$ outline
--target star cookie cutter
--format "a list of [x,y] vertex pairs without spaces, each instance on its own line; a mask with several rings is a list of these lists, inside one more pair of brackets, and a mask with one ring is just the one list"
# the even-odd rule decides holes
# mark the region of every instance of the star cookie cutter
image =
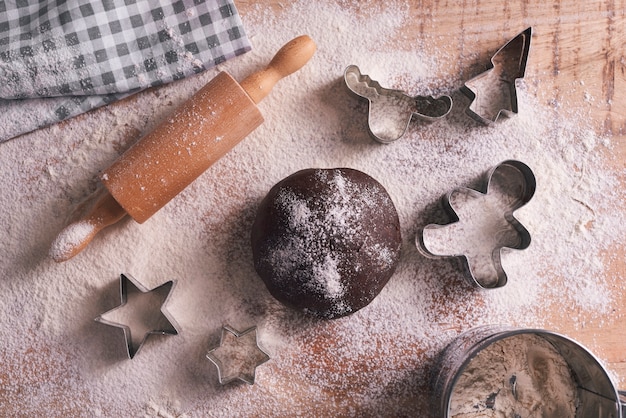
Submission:
[[530,245],[531,237],[529,232],[514,216],[515,211],[530,201],[536,189],[536,182],[534,174],[526,164],[515,160],[508,160],[501,163],[486,173],[484,185],[481,189],[458,188],[444,196],[443,205],[452,222],[444,225],[430,224],[419,231],[416,237],[416,246],[423,255],[430,258],[455,257],[461,261],[469,283],[475,287],[488,289],[504,286],[507,281],[507,275],[503,268],[501,260],[504,250],[523,250]]
[[510,117],[518,112],[518,105],[516,87],[516,80],[524,77],[531,42],[532,28],[529,27],[504,45],[493,55],[489,69],[468,81],[461,87],[461,92],[471,100],[466,112],[470,117],[479,122],[487,125],[496,121],[503,115]]
[[383,88],[378,82],[373,80],[367,75],[362,74],[356,65],[349,65],[344,72],[344,81],[349,90],[355,95],[368,101],[368,130],[372,138],[381,143],[389,143],[397,140],[405,134],[411,121],[414,117],[423,121],[432,122],[446,116],[452,108],[452,99],[446,95],[436,98],[429,96],[418,96],[412,97],[399,90]]
[[223,325],[219,346],[209,351],[205,356],[217,367],[218,373],[218,380],[221,385],[227,384],[235,380],[239,380],[250,385],[254,384],[256,368],[262,364],[270,360],[270,356],[262,349],[257,340],[257,327],[255,326],[249,328],[242,332],[240,332],[228,325]]
[[[121,304],[115,308],[104,313],[94,319],[98,322],[123,329],[126,341],[128,359],[132,359],[140,350],[147,339],[151,334],[166,335],[177,335],[179,327],[177,323],[164,308],[168,302],[176,281],[171,280],[153,289],[149,290],[131,276],[127,274],[120,274],[120,286]],[[146,314],[147,311],[154,311],[155,300],[159,300],[159,314]],[[131,328],[135,331],[143,336],[139,339],[131,332]],[[136,314],[140,311],[141,315]]]

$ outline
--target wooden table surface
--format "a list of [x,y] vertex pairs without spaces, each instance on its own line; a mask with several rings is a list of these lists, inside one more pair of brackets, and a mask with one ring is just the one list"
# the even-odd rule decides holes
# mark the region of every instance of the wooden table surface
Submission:
[[[626,89],[626,1],[582,2],[573,0],[555,1],[527,1],[513,2],[488,0],[484,1],[413,1],[411,11],[415,16],[414,25],[406,29],[412,33],[433,35],[433,48],[446,48],[450,53],[446,62],[440,65],[444,72],[457,73],[475,65],[475,60],[483,61],[490,58],[488,51],[495,51],[515,28],[532,26],[534,32],[530,61],[526,74],[527,84],[541,86],[537,94],[546,103],[558,103],[563,107],[588,111],[589,121],[599,133],[610,135],[615,146],[616,170],[622,170],[626,165],[626,95],[619,94]],[[599,348],[597,355],[604,359],[609,367],[619,375],[619,383],[623,389],[626,384],[626,333],[624,325],[626,310],[626,295],[617,295],[616,311],[609,318],[591,319],[582,328],[566,321],[561,316],[550,319],[555,328],[586,345],[592,345]],[[619,256],[607,261],[611,266],[608,275],[614,278],[617,290],[626,275],[625,246],[614,249]],[[470,42],[473,49],[484,51],[483,55],[469,57],[463,47]],[[571,312],[585,322],[585,312]],[[589,94],[597,100],[586,102],[584,94]]]
[[[582,1],[571,0],[543,1],[539,0],[514,2],[493,0],[451,1],[409,1],[412,24],[405,29],[404,40],[426,35],[433,42],[429,46],[435,51],[445,49],[447,54],[438,57],[440,61],[441,77],[452,76],[484,64],[499,47],[521,28],[531,26],[533,30],[532,48],[525,78],[528,85],[537,87],[537,94],[545,104],[558,103],[562,106],[586,111],[589,115],[589,122],[599,134],[609,135],[615,145],[614,152],[619,155],[615,170],[626,168],[626,95],[619,94],[626,89],[626,1]],[[552,318],[555,324],[561,323],[558,328],[584,344],[591,343],[602,348],[600,354],[611,368],[618,373],[622,385],[626,387],[626,332],[624,326],[626,308],[602,320],[602,334],[597,334],[597,324],[593,320],[581,329],[562,324],[561,318]],[[256,3],[265,3],[279,11],[283,3],[266,0],[260,2],[243,0],[237,3],[244,20],[247,13],[253,13]],[[619,281],[626,276],[626,258],[618,257],[610,263],[610,275]],[[398,40],[398,48],[412,48],[406,41]],[[614,250],[620,254],[625,254],[626,246]],[[626,295],[621,295],[622,305],[626,306]],[[595,100],[585,100],[586,95],[591,95]],[[466,47],[474,52],[481,52],[469,54]],[[364,2],[365,6],[377,2]]]
[[[626,168],[626,96],[619,93],[626,90],[626,1],[526,0],[516,2],[492,0],[449,1],[437,0],[410,0],[410,23],[397,44],[397,48],[412,48],[408,40],[426,36],[432,43],[420,46],[433,51],[446,50],[446,55],[437,54],[442,77],[454,77],[484,64],[498,48],[514,34],[529,26],[533,27],[533,40],[525,78],[527,85],[536,87],[536,93],[545,105],[557,103],[568,110],[580,110],[589,115],[587,123],[591,124],[597,133],[611,136],[617,156],[615,170]],[[578,317],[578,322],[564,321],[562,315],[555,317],[547,310],[548,324],[585,345],[596,347],[596,353],[617,376],[617,384],[622,388],[626,387],[626,335],[625,318],[626,294],[617,294],[615,311],[607,319],[587,318],[584,312],[572,310],[571,315]],[[605,261],[611,266],[607,275],[616,281],[615,289],[623,288],[620,283],[626,276],[626,244],[610,252],[619,254]],[[257,1],[242,0],[237,3],[243,18],[249,13],[253,13]],[[278,10],[282,8],[281,2],[261,1]],[[378,2],[364,2],[364,8]],[[594,101],[584,100],[588,96],[595,97]],[[622,175],[622,187],[625,180]]]
[[[445,50],[447,54],[438,54],[440,77],[458,78],[460,74],[473,75],[505,41],[531,25],[533,29],[533,43],[525,83],[547,107],[557,105],[566,110],[578,110],[598,134],[609,136],[614,144],[613,152],[618,156],[613,163],[616,172],[626,169],[626,95],[620,93],[626,90],[626,0],[585,1],[575,0],[529,0],[516,2],[491,0],[446,1],[442,0],[408,0],[410,17],[401,37],[397,41],[397,48],[413,49],[410,39],[428,39],[429,43],[419,44],[423,54]],[[616,376],[616,383],[622,388],[626,388],[626,293],[615,295],[614,309],[608,317],[598,318],[572,307],[570,314],[576,321],[563,320],[563,312],[569,308],[562,308],[558,316],[553,315],[549,303],[543,313],[548,319],[547,324],[587,346],[594,346],[596,353]],[[616,292],[624,287],[621,283],[626,276],[626,244],[608,250],[604,262],[610,266],[606,280],[613,281]],[[269,8],[280,14],[289,3],[272,0],[238,0],[236,3],[245,25],[246,17],[256,15],[260,10]],[[365,10],[387,4],[384,0],[371,0],[347,7]],[[73,124],[80,123],[79,119],[64,122],[60,129],[72,129]],[[113,105],[132,108],[132,100]],[[345,5],[342,0],[322,0],[327,2]],[[619,176],[622,188],[626,179],[623,174]],[[589,95],[595,100],[584,100]],[[341,415],[350,415],[346,410]]]
[[[588,112],[588,121],[599,134],[611,136],[617,156],[615,170],[626,168],[626,94],[619,93],[626,90],[626,1],[526,0],[517,2],[490,0],[448,1],[438,0],[415,0],[409,2],[412,23],[405,28],[404,39],[398,39],[398,48],[412,48],[406,40],[426,36],[433,42],[422,47],[448,51],[444,56],[438,55],[442,77],[455,75],[484,64],[498,48],[514,34],[529,26],[533,28],[533,41],[525,79],[528,86],[537,86],[537,94],[545,104],[557,103],[564,108]],[[571,311],[586,325],[582,327],[572,322],[564,321],[562,316],[552,317],[550,311],[545,313],[554,327],[585,345],[598,347],[597,353],[617,375],[620,388],[626,387],[626,294],[616,295],[616,310],[610,317],[599,319],[585,319],[585,312]],[[616,281],[615,289],[621,288],[620,283],[626,276],[626,243],[613,251],[620,255],[605,261],[611,265],[608,274]],[[247,13],[254,13],[256,3],[265,3],[280,11],[282,3],[269,0],[257,1],[240,0],[237,4],[244,19]],[[378,2],[364,2],[363,7],[374,4]],[[596,99],[592,101],[584,100],[588,95]],[[625,180],[622,175],[622,187]]]

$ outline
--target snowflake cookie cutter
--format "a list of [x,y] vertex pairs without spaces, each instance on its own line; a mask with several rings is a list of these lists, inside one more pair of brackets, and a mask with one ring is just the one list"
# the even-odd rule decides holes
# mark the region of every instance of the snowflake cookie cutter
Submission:
[[368,131],[373,139],[381,143],[389,143],[397,140],[405,134],[411,121],[414,117],[423,121],[432,122],[446,116],[452,108],[452,98],[446,95],[435,98],[431,96],[410,96],[402,91],[384,88],[376,81],[371,79],[368,75],[362,74],[356,65],[349,65],[344,72],[344,81],[349,90],[356,96],[368,100]]
[[444,225],[436,224],[428,224],[418,232],[415,239],[418,250],[427,258],[441,258],[454,257],[461,261],[468,282],[473,286],[485,289],[497,288],[505,285],[508,279],[502,264],[502,256],[506,250],[525,250],[531,243],[530,233],[514,216],[514,212],[530,201],[536,189],[536,179],[531,169],[524,163],[514,160],[506,160],[487,172],[483,186],[478,190],[467,188],[457,188],[443,197],[443,207],[452,222]]
[[529,53],[532,33],[532,28],[528,27],[500,48],[492,57],[488,69],[465,83],[461,88],[461,92],[470,99],[470,103],[466,110],[467,115],[480,123],[488,125],[496,121],[503,115],[509,117],[518,113],[518,106],[516,86],[516,80],[524,78]]
[[[120,292],[121,304],[94,319],[98,322],[123,329],[126,342],[128,359],[133,359],[143,346],[149,336],[154,334],[161,335],[177,335],[180,327],[165,308],[175,285],[175,281],[171,280],[149,290],[129,274],[120,274]],[[153,311],[156,300],[160,301],[158,313],[151,312],[147,316],[146,311]],[[141,330],[137,333],[142,335],[140,339],[130,329]],[[127,310],[134,308],[134,315]],[[142,315],[137,315],[138,311]]]
[[255,383],[256,368],[262,364],[270,360],[270,357],[264,349],[258,344],[257,333],[257,327],[253,326],[241,332],[228,325],[223,325],[219,346],[210,350],[205,356],[217,367],[218,373],[218,380],[221,385],[225,385],[233,381],[238,380],[251,385]]

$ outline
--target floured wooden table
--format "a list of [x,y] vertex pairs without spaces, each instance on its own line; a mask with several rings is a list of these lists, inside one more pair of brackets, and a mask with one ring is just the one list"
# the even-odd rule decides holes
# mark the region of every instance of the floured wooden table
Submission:
[[[281,82],[260,106],[265,123],[142,226],[128,220],[101,232],[80,255],[62,264],[48,258],[49,246],[79,202],[97,188],[97,176],[138,138],[216,74],[216,70],[144,93],[51,127],[0,144],[2,222],[0,308],[3,324],[0,379],[0,409],[10,416],[429,416],[432,377],[439,352],[460,333],[479,325],[498,323],[527,328],[544,328],[567,335],[586,346],[606,365],[619,389],[626,387],[626,342],[622,324],[624,313],[624,239],[625,99],[618,94],[624,87],[624,3],[615,2],[471,2],[463,5],[438,2],[237,2],[253,51],[220,65],[239,80],[262,67],[278,48],[294,36],[307,33],[319,46],[309,65]],[[374,302],[355,314],[336,320],[315,320],[285,308],[271,297],[254,270],[251,257],[250,230],[258,205],[271,186],[297,170],[313,167],[350,167],[366,172],[386,187],[400,215],[403,236],[402,255],[395,274]],[[450,260],[428,260],[413,245],[419,228],[431,223],[445,223],[439,199],[455,187],[476,187],[482,174],[505,159],[518,159],[531,167],[537,179],[537,193],[518,215],[533,237],[529,249],[510,253],[504,261],[510,280],[502,290],[476,290],[468,285],[459,266]],[[432,124],[412,122],[405,136],[390,144],[377,144],[367,135],[367,106],[347,93],[341,75],[351,63],[388,88],[402,89],[412,95],[451,95],[455,104],[449,116]],[[485,70],[496,49],[529,26],[534,28],[525,79],[518,83],[520,114],[485,128],[464,114],[468,101],[457,91],[464,82]],[[167,309],[182,328],[177,336],[151,336],[134,359],[127,360],[122,331],[93,321],[95,317],[119,305],[119,274],[130,274],[149,288],[177,279]],[[257,368],[255,383],[219,385],[216,368],[205,355],[219,343],[221,326],[227,324],[241,330],[256,324],[259,342],[272,358]]]

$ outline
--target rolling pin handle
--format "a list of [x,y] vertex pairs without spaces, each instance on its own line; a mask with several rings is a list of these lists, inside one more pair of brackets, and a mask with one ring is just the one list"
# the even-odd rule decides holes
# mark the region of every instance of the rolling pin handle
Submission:
[[240,84],[254,102],[258,103],[269,94],[275,84],[281,79],[295,72],[304,66],[308,62],[315,52],[316,48],[315,42],[308,35],[302,35],[292,40],[283,46],[277,53],[265,69],[251,75],[244,79]]
[[92,195],[87,203],[91,205],[90,209],[82,216],[77,220],[66,226],[56,238],[51,247],[49,254],[54,261],[61,262],[66,261],[73,257],[83,250],[91,241],[100,230],[116,223],[126,216],[126,212],[113,197],[104,188]]
[[[157,188],[150,197],[150,202],[140,198],[136,201],[133,196],[120,199],[121,194],[110,193],[112,185],[118,184],[130,186],[128,178],[137,178],[136,162],[149,160],[148,155],[173,151],[166,146],[174,146],[173,153],[179,149],[176,141],[169,140],[176,132],[183,138],[190,124],[178,125],[174,128],[164,121],[165,130],[156,129],[142,138],[108,169],[116,173],[114,179],[107,175],[107,181],[103,178],[105,190],[89,199],[92,208],[85,216],[69,225],[57,236],[50,250],[50,256],[57,262],[66,261],[82,251],[100,230],[117,222],[128,215],[139,222],[144,221],[208,167],[215,160],[193,158],[170,161],[170,165],[179,164],[183,161],[195,164],[192,178],[179,177],[171,179],[173,186],[169,188]],[[262,116],[254,104],[262,100],[279,80],[298,70],[307,63],[314,53],[317,46],[310,37],[304,35],[294,39],[283,46],[277,53],[265,69],[245,79],[242,83],[238,83],[227,74],[219,75],[203,88],[213,93],[217,102],[222,98],[218,93],[230,92],[229,98],[241,99],[237,107],[231,103],[224,108],[238,111],[240,120],[245,115],[244,123],[233,124],[230,118],[222,117],[224,124],[222,132],[228,135],[228,140],[204,144],[215,155],[215,159],[220,157],[255,128],[263,121]],[[203,98],[203,89],[199,94],[201,98],[193,97],[180,108],[180,120],[189,120],[190,114],[194,113],[198,103],[212,103],[209,99]],[[149,168],[142,178],[153,179],[153,169]],[[216,132],[216,127],[211,125],[212,133]],[[159,205],[155,209],[154,201],[158,201]]]

